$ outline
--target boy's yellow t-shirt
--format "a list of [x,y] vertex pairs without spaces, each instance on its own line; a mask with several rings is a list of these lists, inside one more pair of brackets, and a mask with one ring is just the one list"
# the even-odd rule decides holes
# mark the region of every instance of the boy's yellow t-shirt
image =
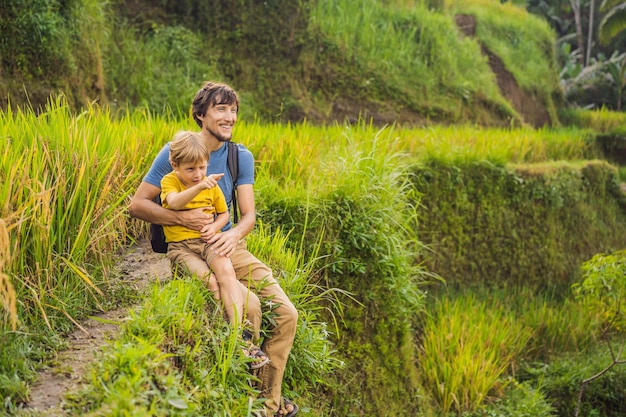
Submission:
[[[206,211],[209,215],[228,211],[226,200],[219,186],[216,186],[210,189],[203,190],[197,195],[185,206],[184,210],[210,206],[213,208]],[[200,237],[200,232],[178,225],[163,225],[166,242],[177,242],[188,239]],[[175,172],[171,172],[165,175],[161,181],[161,200],[164,208],[169,208],[166,202],[166,196],[173,191],[180,192],[185,190],[186,188],[179,179]]]

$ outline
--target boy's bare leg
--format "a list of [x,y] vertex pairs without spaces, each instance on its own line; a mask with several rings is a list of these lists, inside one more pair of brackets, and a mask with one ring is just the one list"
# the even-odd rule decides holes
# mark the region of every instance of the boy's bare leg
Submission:
[[222,256],[215,256],[211,261],[210,266],[215,275],[224,307],[230,323],[239,330],[243,321],[244,305],[244,298],[240,288],[240,284],[237,279],[230,259]]

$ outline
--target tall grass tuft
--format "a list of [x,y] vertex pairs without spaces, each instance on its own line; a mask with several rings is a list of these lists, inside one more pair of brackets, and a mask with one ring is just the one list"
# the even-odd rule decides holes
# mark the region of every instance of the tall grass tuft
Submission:
[[7,229],[4,220],[0,219],[0,303],[4,309],[4,313],[8,314],[8,320],[2,320],[2,322],[8,321],[12,330],[15,332],[17,325],[16,294],[8,276],[5,272],[5,267],[8,263],[10,255],[9,250],[9,238]]
[[502,376],[509,370],[525,347],[531,335],[531,330],[519,322],[500,305],[477,301],[472,295],[452,299],[442,299],[436,302],[432,315],[426,319],[422,339],[422,347],[419,360],[424,387],[439,406],[440,411],[444,414],[452,411],[459,413],[476,411],[490,395],[497,395],[498,385]]

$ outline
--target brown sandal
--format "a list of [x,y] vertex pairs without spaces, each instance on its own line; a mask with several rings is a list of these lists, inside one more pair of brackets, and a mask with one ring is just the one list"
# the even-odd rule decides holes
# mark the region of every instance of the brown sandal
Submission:
[[242,337],[247,347],[243,351],[244,355],[251,360],[249,367],[252,371],[261,368],[271,361],[270,360],[266,353],[262,351],[259,347],[253,344],[252,339],[253,338],[252,334],[248,329],[244,329],[242,333]]
[[268,356],[258,347],[250,343],[250,344],[244,351],[244,355],[251,360],[248,367],[252,370],[255,370],[261,368],[271,361]]
[[[275,417],[293,417],[297,415],[299,408],[296,403],[286,398],[282,397],[281,400],[281,407],[275,415]],[[291,411],[287,411],[287,407],[291,407]]]

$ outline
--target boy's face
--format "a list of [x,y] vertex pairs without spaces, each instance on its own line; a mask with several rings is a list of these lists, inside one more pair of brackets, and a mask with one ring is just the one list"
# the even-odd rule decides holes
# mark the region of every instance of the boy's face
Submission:
[[220,142],[226,142],[232,138],[232,130],[237,120],[237,114],[238,110],[237,105],[233,103],[234,104],[219,104],[210,106],[204,116],[198,116],[198,119],[202,121],[203,129],[206,130]]
[[178,177],[185,187],[190,187],[202,181],[206,177],[206,173],[208,164],[208,160],[200,160],[202,161],[190,162],[185,162],[178,164],[172,162],[172,166]]

